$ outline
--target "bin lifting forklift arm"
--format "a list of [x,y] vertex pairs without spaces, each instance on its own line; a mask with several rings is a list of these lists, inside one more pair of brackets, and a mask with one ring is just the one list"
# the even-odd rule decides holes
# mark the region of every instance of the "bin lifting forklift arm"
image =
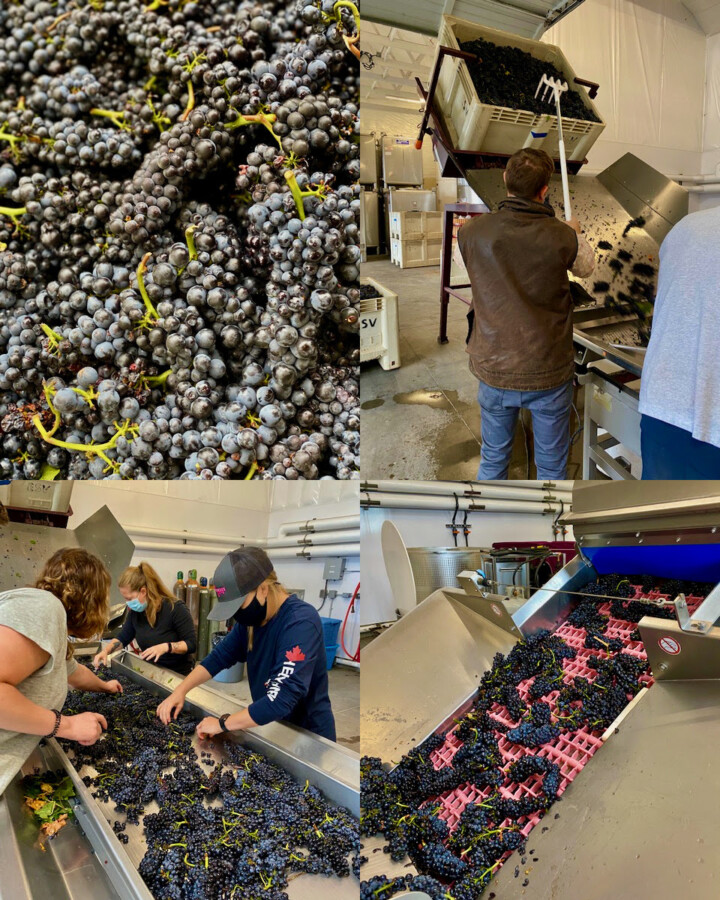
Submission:
[[416,150],[422,149],[424,135],[429,132],[428,125],[432,103],[435,93],[443,60],[447,56],[454,57],[466,61],[472,60],[478,63],[482,62],[481,58],[475,54],[465,51],[452,49],[444,46],[440,46],[439,50],[432,73],[422,120],[418,137],[415,143]]

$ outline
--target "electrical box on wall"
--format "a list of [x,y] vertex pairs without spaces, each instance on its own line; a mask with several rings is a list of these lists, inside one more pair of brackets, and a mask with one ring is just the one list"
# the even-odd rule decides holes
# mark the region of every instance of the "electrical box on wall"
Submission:
[[323,577],[326,581],[339,580],[343,577],[346,565],[346,560],[343,558],[332,558],[326,560],[324,568]]

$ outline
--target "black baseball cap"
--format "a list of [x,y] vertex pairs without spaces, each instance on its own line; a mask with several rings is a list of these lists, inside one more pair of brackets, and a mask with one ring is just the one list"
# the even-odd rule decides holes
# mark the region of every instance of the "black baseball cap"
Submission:
[[255,547],[244,547],[232,551],[223,558],[214,573],[214,585],[218,601],[206,618],[211,621],[223,621],[232,617],[240,607],[246,595],[256,589],[273,571],[273,564],[263,549]]

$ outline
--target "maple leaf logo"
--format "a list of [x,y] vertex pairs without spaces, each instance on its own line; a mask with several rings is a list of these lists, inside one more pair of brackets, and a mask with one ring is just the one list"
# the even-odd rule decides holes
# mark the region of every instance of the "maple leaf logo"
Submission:
[[299,646],[295,646],[292,650],[286,652],[286,659],[291,662],[297,662],[304,661],[306,658],[305,654],[302,651]]

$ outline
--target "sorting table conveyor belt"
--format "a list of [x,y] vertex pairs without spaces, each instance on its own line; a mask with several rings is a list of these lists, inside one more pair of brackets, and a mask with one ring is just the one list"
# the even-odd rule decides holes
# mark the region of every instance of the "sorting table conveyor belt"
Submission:
[[[66,754],[55,739],[38,747],[22,771],[25,775],[36,769],[65,769],[73,780],[77,796],[74,819],[51,841],[45,854],[35,846],[37,828],[23,809],[18,776],[0,801],[0,825],[4,822],[11,826],[0,831],[1,900],[28,900],[42,896],[83,900],[153,900],[137,870],[146,850],[142,827],[143,817],[158,810],[155,800],[148,804],[138,826],[127,825],[128,844],[122,845],[113,831],[111,823],[122,818],[112,801],[95,800],[81,778],[97,774],[91,769],[74,769],[71,750]],[[315,786],[331,801],[359,815],[359,761],[356,753],[296,727],[275,723],[260,729],[232,734],[224,738],[246,744],[299,779]],[[173,672],[152,665],[123,650],[111,658],[112,673],[125,675],[160,697],[168,695],[182,679]],[[291,880],[286,891],[290,900],[318,900],[321,896],[341,900],[357,900],[357,882],[353,879],[303,874]],[[237,711],[243,707],[227,695],[206,686],[193,690],[185,707],[199,717]],[[217,762],[223,758],[222,741],[201,746]],[[45,869],[39,881],[35,869],[40,864]],[[194,735],[193,748],[199,754],[199,740]],[[12,892],[6,892],[5,884],[13,884]]]
[[[497,734],[503,769],[530,753],[546,758],[560,767],[559,799],[616,729],[614,723],[603,735],[586,726],[562,735],[547,745],[529,750],[524,746],[510,742],[501,732]],[[584,648],[586,631],[565,621],[552,632],[577,652],[575,658],[563,660],[563,686],[572,685],[574,678],[579,676],[593,682],[599,673],[587,663],[591,657],[609,658],[610,653]],[[468,783],[440,796],[433,804],[439,807],[438,816],[446,821],[451,831],[456,827],[465,808],[471,804],[483,803],[496,789],[492,787],[479,788]],[[599,614],[609,618],[603,638],[622,640],[622,652],[647,661],[644,643],[634,635],[638,625],[612,616],[609,601],[597,606]],[[464,743],[456,737],[457,725],[452,726],[470,710],[474,698],[469,698],[436,729],[437,734],[447,733],[445,743],[431,754],[435,768],[440,769],[452,764],[452,759]],[[391,878],[417,871],[405,860],[393,863],[382,857],[371,861],[364,871],[364,879],[383,873]],[[511,883],[517,891],[519,883],[509,878],[506,889],[500,890],[499,874],[507,862],[514,873],[521,857],[530,857],[526,849],[521,853],[508,853],[501,864],[490,889],[499,900],[512,900]],[[527,796],[540,796],[543,780],[538,776],[520,784],[510,786],[502,785],[497,789],[502,798],[517,800]],[[554,824],[553,815],[562,811],[563,806],[553,807],[547,819],[542,813],[533,813],[525,818],[520,830],[533,846],[540,841],[534,830],[540,822]],[[514,728],[517,723],[503,706],[494,703],[488,713],[502,726]],[[671,602],[673,598],[656,590],[645,594],[639,584],[630,600],[661,601]],[[519,683],[518,690],[521,700],[526,703],[534,677]],[[694,613],[703,601],[703,597],[689,595],[686,599],[689,613]],[[549,704],[554,717],[557,712],[556,701],[559,691],[543,696],[543,702]],[[384,839],[376,837],[371,839],[368,845],[375,854],[385,844]],[[652,673],[640,676],[640,682],[646,690],[654,685]],[[618,723],[629,713],[629,705],[619,717]],[[513,823],[507,820],[493,827],[505,827]],[[520,865],[519,872],[529,867]]]
[[[720,732],[720,626],[720,565],[720,497],[716,483],[596,482],[575,485],[572,512],[562,520],[573,527],[580,553],[511,615],[512,629],[502,610],[505,600],[476,584],[468,571],[459,578],[463,589],[439,589],[374,643],[373,666],[394,658],[409,673],[405,684],[371,682],[363,701],[389,734],[373,727],[362,753],[396,764],[405,752],[435,732],[447,735],[434,757],[436,768],[449,764],[458,749],[454,720],[471,709],[478,681],[496,652],[508,653],[519,639],[545,628],[577,650],[576,660],[563,660],[563,681],[578,675],[593,681],[596,671],[586,664],[590,656],[603,657],[603,651],[584,649],[585,631],[567,622],[570,610],[591,601],[602,615],[613,611],[605,604],[579,596],[596,577],[624,571],[699,585],[683,604],[682,587],[668,587],[668,593],[644,595],[674,611],[677,618],[664,618],[650,609],[637,625],[611,616],[604,635],[621,641],[623,653],[648,660],[649,672],[640,679],[645,685],[605,731],[572,728],[544,746],[527,750],[497,735],[504,764],[527,752],[551,759],[560,767],[560,801],[543,817],[520,818],[526,848],[507,856],[486,891],[499,900],[570,900],[580,893],[588,900],[651,898],[673,900],[686,894],[700,900],[716,900],[720,851],[711,837],[720,825],[720,777],[715,758]],[[492,791],[465,784],[432,801],[452,828],[468,803],[476,803]],[[442,691],[434,690],[428,656],[438,634],[441,659],[448,660],[437,620],[442,616],[448,637],[458,648],[458,664],[444,666]],[[366,878],[386,873],[390,879],[413,871],[402,862],[393,866],[377,852],[371,857]],[[537,775],[520,785],[505,782],[500,795],[514,799],[538,793]],[[489,713],[508,726],[518,724],[496,705]],[[414,692],[427,690],[432,704],[413,701]],[[370,845],[373,850],[385,843],[380,836]],[[520,682],[519,693],[524,698],[528,683]],[[429,726],[428,705],[434,713],[434,726]],[[555,693],[542,697],[554,706]]]

